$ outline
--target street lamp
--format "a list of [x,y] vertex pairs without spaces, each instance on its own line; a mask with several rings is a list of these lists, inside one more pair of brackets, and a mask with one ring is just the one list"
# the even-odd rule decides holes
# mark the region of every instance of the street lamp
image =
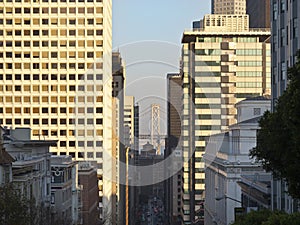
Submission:
[[215,200],[218,201],[225,199],[229,199],[239,203],[243,203],[241,201],[230,197],[226,195],[224,195],[220,197],[216,197]]
[[[216,197],[215,200],[218,201],[225,199],[229,199],[238,203],[242,204],[243,203],[239,200],[233,198],[226,195],[224,195],[220,197]],[[243,214],[245,210],[242,208],[234,208],[234,220],[236,220],[238,214],[239,216],[241,213],[240,211],[242,210],[242,214]],[[227,203],[225,200],[225,210],[227,211]],[[227,222],[227,213],[226,211],[225,214],[225,219]]]

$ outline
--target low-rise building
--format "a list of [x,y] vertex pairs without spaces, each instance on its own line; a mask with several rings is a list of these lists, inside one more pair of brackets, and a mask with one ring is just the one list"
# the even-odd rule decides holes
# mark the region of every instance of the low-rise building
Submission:
[[77,162],[73,161],[71,156],[51,156],[51,220],[63,225],[77,224],[78,218],[78,193],[77,174],[77,170],[76,166]]
[[88,162],[79,162],[78,169],[78,183],[80,190],[79,196],[80,216],[82,223],[80,224],[85,225],[94,225],[99,224],[98,214],[97,212],[97,208],[99,200],[98,189],[97,176],[97,172],[95,168]]
[[47,207],[50,201],[50,190],[51,186],[50,173],[50,156],[49,149],[51,145],[56,143],[55,141],[31,140],[31,129],[27,128],[16,128],[14,129],[2,128],[3,142],[3,146],[9,154],[15,160],[12,163],[12,181],[15,187],[20,190],[20,194],[30,199],[34,198],[37,204],[42,204]]
[[[205,203],[205,224],[209,225],[213,224],[224,225],[229,225],[234,221],[235,215],[235,208],[238,209],[245,205],[251,207],[249,200],[255,189],[254,186],[258,184],[258,179],[247,184],[249,188],[244,188],[244,194],[242,198],[242,190],[238,183],[242,182],[242,177],[248,177],[255,176],[258,178],[267,175],[262,166],[249,156],[249,151],[256,146],[256,136],[259,129],[258,121],[266,110],[270,109],[271,105],[270,99],[263,97],[257,97],[244,100],[236,104],[238,115],[236,124],[229,126],[228,131],[211,136],[207,139],[206,152],[204,156],[205,166],[205,192],[206,196]],[[249,201],[244,203],[245,199]]]
[[0,147],[0,186],[6,185],[12,181],[12,162],[14,162],[14,160],[7,152],[3,147],[1,137],[0,138],[0,142],[1,140]]

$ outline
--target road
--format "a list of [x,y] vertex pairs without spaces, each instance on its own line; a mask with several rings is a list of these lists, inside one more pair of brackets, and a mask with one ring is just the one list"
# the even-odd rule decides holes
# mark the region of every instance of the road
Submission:
[[161,200],[154,198],[155,199],[150,198],[152,199],[148,199],[148,203],[143,206],[143,213],[141,217],[143,218],[141,224],[142,225],[163,225],[164,213],[164,209],[163,204]]

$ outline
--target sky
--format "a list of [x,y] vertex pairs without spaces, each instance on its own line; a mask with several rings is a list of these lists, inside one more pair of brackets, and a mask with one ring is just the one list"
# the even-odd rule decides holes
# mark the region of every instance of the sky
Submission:
[[166,96],[167,90],[166,75],[170,72],[179,72],[179,67],[181,47],[181,38],[184,30],[192,28],[192,21],[199,20],[206,14],[210,14],[210,0],[113,0],[113,49],[120,52],[126,66],[126,95],[133,95],[140,107],[140,134],[147,134],[150,129],[150,113],[148,113],[152,103],[159,104],[161,108],[161,133],[166,133],[166,105],[167,101]]

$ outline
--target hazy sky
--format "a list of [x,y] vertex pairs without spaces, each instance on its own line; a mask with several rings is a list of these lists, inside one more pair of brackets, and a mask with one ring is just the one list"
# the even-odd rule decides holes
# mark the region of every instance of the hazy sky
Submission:
[[[126,95],[134,95],[140,106],[140,112],[147,112],[151,103],[157,103],[161,105],[161,115],[162,119],[161,128],[162,132],[165,133],[166,116],[164,112],[166,111],[166,74],[169,72],[179,72],[178,68],[180,57],[182,32],[186,29],[191,29],[193,20],[200,20],[206,14],[210,14],[210,0],[113,0],[113,48],[120,51],[126,65]],[[150,114],[142,113],[140,120],[142,134],[148,133]]]

